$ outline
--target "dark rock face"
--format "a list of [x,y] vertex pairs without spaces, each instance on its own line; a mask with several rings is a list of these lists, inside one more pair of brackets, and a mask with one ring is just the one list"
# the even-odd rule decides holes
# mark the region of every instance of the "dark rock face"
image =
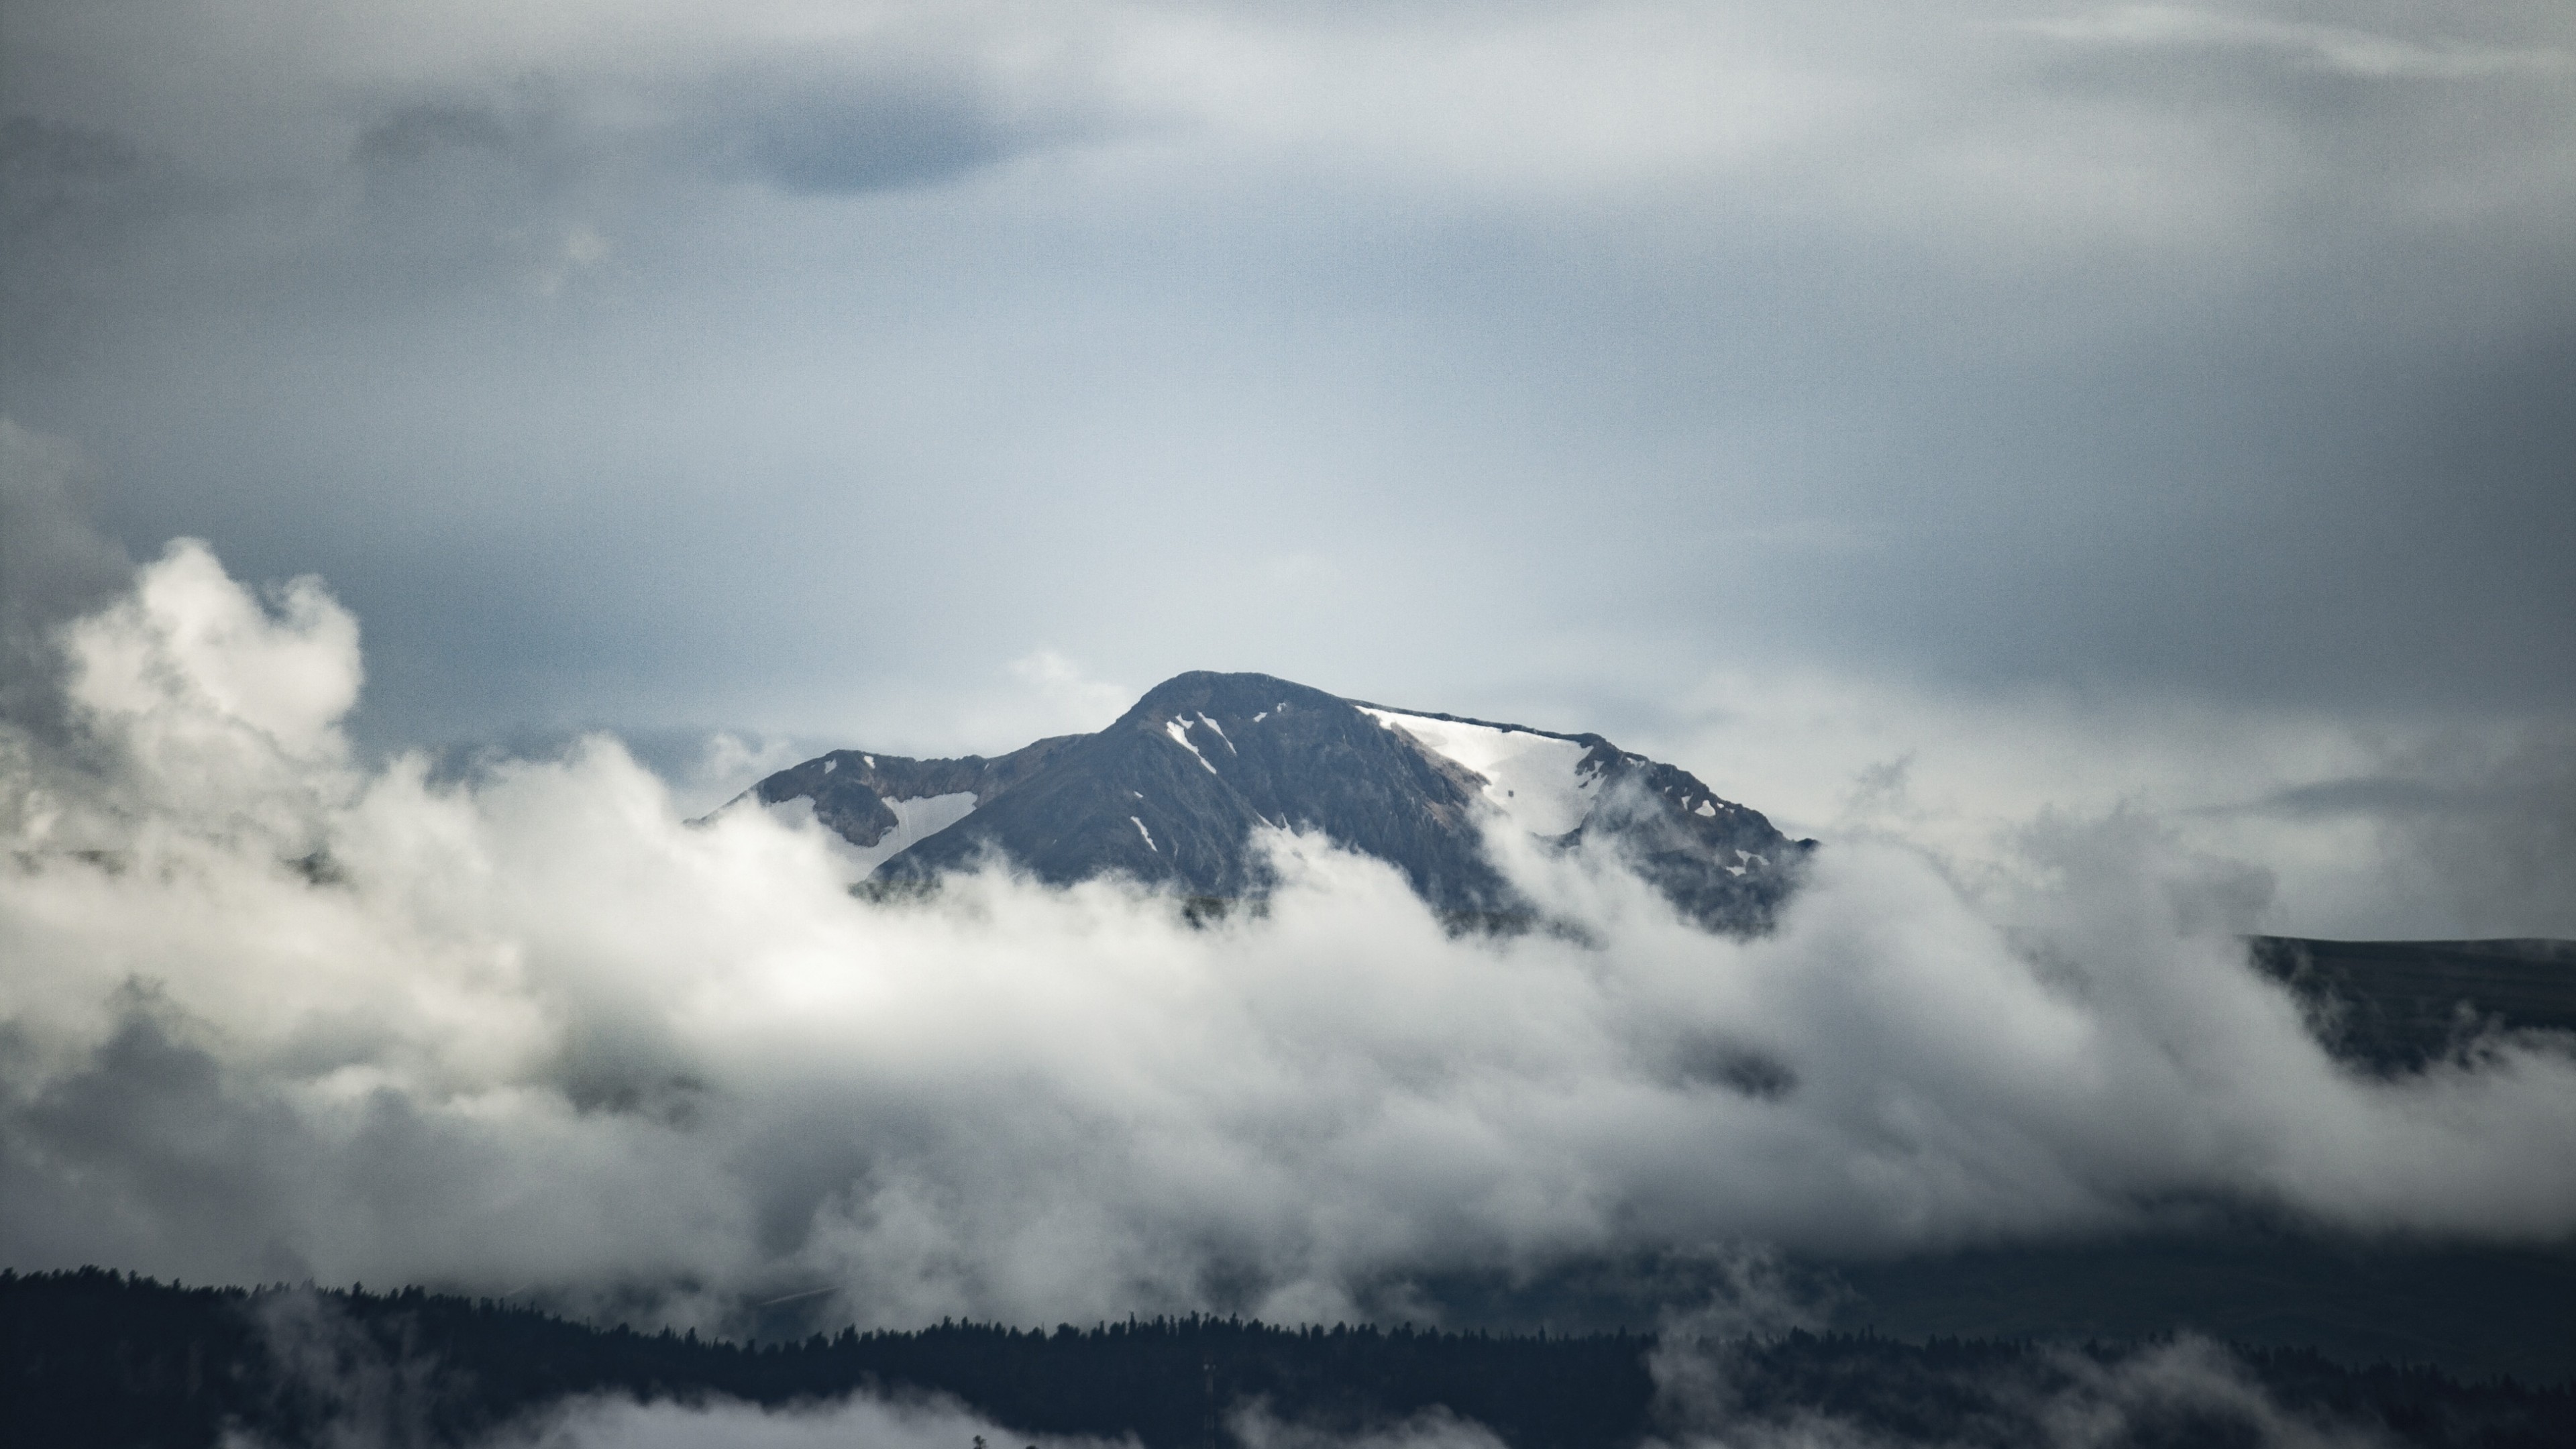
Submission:
[[979,808],[1004,790],[1027,779],[1068,746],[1088,737],[1067,736],[1043,739],[1005,756],[923,760],[851,750],[833,751],[762,779],[752,792],[762,804],[779,804],[810,797],[819,821],[855,845],[872,846],[899,823],[887,800],[913,800],[960,793],[972,794]]
[[1602,803],[1575,835],[1610,838],[1636,871],[1687,913],[1705,922],[1767,922],[1786,898],[1796,876],[1792,868],[1815,844],[1787,839],[1758,811],[1717,797],[1687,771],[1636,755],[1617,754],[1605,743],[1599,748],[1616,756],[1606,765]]
[[2530,1042],[2544,1034],[2564,1048],[2576,1044],[2576,942],[2542,939],[2439,941],[2343,941],[2259,936],[2248,938],[2249,956],[2256,967],[2298,994],[2318,1038],[2335,1056],[2377,1075],[2394,1078],[2472,1055],[2482,1045],[2506,1038]]
[[875,845],[897,821],[887,802],[973,792],[973,812],[883,861],[876,879],[919,882],[998,854],[1047,883],[1066,884],[1115,872],[1198,897],[1258,897],[1274,883],[1252,833],[1258,825],[1318,832],[1345,848],[1390,862],[1434,908],[1461,916],[1512,917],[1528,908],[1486,855],[1481,823],[1513,794],[1435,743],[1465,737],[1483,749],[1544,745],[1550,763],[1514,781],[1552,788],[1556,810],[1580,812],[1552,842],[1605,841],[1694,918],[1718,930],[1760,930],[1793,886],[1798,862],[1814,842],[1788,841],[1758,812],[1718,798],[1688,772],[1622,751],[1596,735],[1567,735],[1360,704],[1264,674],[1192,672],[1164,682],[1101,733],[1045,740],[1001,758],[919,761],[840,750],[764,779],[754,792],[764,804],[811,798],[819,820],[859,846]]
[[1076,744],[1051,767],[954,826],[888,861],[881,875],[912,879],[968,863],[986,848],[998,848],[1042,880],[1063,884],[1115,870],[1205,896],[1258,895],[1271,884],[1251,842],[1252,828],[1262,824],[1319,831],[1347,848],[1394,863],[1434,906],[1457,911],[1500,909],[1511,895],[1483,852],[1472,818],[1474,786],[1336,697],[1264,674],[1185,673],[1153,690],[1107,729]]

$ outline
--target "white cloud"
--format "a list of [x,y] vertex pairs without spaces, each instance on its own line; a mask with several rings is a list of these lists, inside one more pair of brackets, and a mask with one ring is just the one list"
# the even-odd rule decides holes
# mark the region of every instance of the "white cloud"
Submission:
[[1123,685],[1090,677],[1076,661],[1054,650],[1041,649],[1010,662],[1008,673],[1039,698],[1051,724],[1062,730],[1083,731],[1096,729],[1125,710],[1135,693]]
[[[2527,1050],[2394,1086],[2345,1076],[2237,956],[2248,883],[2131,811],[2025,831],[2018,866],[1970,894],[1910,847],[1839,841],[1776,937],[1744,943],[1696,933],[1610,862],[1506,852],[1509,869],[1589,937],[1451,938],[1387,867],[1288,836],[1276,842],[1285,885],[1265,917],[1193,930],[1166,900],[1106,882],[1056,892],[989,872],[908,907],[856,902],[822,834],[745,811],[687,828],[664,787],[610,742],[436,786],[416,759],[360,774],[337,762],[326,707],[356,690],[352,625],[310,584],[269,613],[194,546],[143,569],[134,594],[68,636],[91,678],[93,728],[119,747],[96,769],[22,741],[5,777],[13,839],[1,861],[0,1256],[22,1268],[100,1260],[194,1280],[294,1276],[547,1289],[568,1305],[633,1294],[677,1320],[718,1322],[732,1305],[828,1286],[827,1315],[903,1325],[950,1313],[1038,1322],[1201,1306],[1326,1319],[1424,1271],[1515,1271],[1597,1254],[1765,1240],[1814,1250],[1923,1246],[2130,1224],[2174,1196],[2232,1196],[2345,1227],[2532,1241],[2576,1228],[2576,1061]],[[74,842],[43,821],[76,808],[92,832]]]
[[2049,815],[2098,818],[2124,812],[2154,819],[2179,850],[2259,866],[2271,887],[2245,924],[2268,933],[2353,939],[2576,935],[2560,846],[2576,808],[2569,726],[2545,713],[2431,719],[2289,706],[2265,707],[2068,684],[1966,690],[1891,674],[1872,676],[1812,666],[1742,666],[1709,673],[1657,702],[1661,717],[1622,741],[1695,770],[1721,794],[1757,805],[1792,835],[1885,836],[1931,852],[1960,880],[1972,883],[2019,872],[2027,823]]

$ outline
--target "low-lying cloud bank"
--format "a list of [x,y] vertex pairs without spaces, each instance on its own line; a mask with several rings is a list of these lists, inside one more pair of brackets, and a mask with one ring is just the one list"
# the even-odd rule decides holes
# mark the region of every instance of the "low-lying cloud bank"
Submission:
[[1524,884],[1581,932],[1453,938],[1386,867],[1286,833],[1271,841],[1284,885],[1266,914],[1193,928],[1168,900],[1108,883],[1044,890],[995,868],[910,905],[856,901],[824,835],[742,811],[697,829],[613,739],[440,784],[417,757],[362,768],[339,732],[361,684],[357,625],[313,579],[255,594],[186,541],[138,572],[131,593],[60,631],[63,729],[0,734],[0,1261],[27,1268],[97,1261],[185,1279],[423,1282],[711,1324],[746,1304],[808,1293],[829,1320],[905,1326],[952,1314],[1030,1323],[1197,1309],[1330,1321],[1436,1272],[1526,1273],[1598,1254],[1711,1252],[1748,1240],[1813,1251],[1888,1251],[2115,1228],[2212,1202],[2254,1205],[2335,1229],[2499,1241],[2559,1241],[2576,1229],[2576,1060],[2524,1043],[2395,1084],[2353,1077],[2315,1048],[2289,999],[2248,972],[2237,940],[2262,892],[2243,869],[2189,855],[2136,813],[2034,826],[2016,870],[1967,884],[1897,843],[1833,842],[1776,935],[1740,942],[1695,932],[1611,862],[1497,846]]

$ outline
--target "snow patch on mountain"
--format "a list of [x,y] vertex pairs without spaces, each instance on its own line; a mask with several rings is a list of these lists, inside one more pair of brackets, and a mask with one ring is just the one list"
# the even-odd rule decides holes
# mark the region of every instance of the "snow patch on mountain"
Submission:
[[1214,731],[1227,748],[1230,753],[1239,754],[1220,723],[1203,712],[1197,715],[1198,721]]
[[1580,742],[1531,731],[1428,717],[1361,705],[1360,710],[1386,728],[1403,732],[1424,748],[1484,779],[1484,798],[1520,827],[1539,836],[1560,837],[1581,826],[1596,804],[1598,778],[1580,768],[1589,749]]
[[1192,754],[1210,774],[1218,773],[1199,748],[1189,737],[1190,722],[1180,717],[1175,717],[1166,723],[1165,728],[1169,736]]
[[[833,843],[835,856],[864,878],[896,853],[960,821],[975,809],[976,797],[972,792],[958,792],[912,799],[887,799],[883,802],[898,822],[871,845],[854,844],[826,827],[823,832]],[[800,796],[790,800],[758,806],[774,820],[795,830],[815,823],[815,801],[809,796]],[[756,803],[755,797],[745,796],[747,802]]]
[[908,800],[888,799],[885,804],[897,816],[898,824],[870,849],[879,853],[870,868],[899,851],[962,820],[976,808],[976,795],[969,790]]

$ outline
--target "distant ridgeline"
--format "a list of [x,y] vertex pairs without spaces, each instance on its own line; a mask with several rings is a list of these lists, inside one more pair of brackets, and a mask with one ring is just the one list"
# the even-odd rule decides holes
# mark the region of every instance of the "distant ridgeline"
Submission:
[[2173,1392],[2194,1365],[2129,1345],[2042,1349],[2023,1343],[1937,1339],[1917,1346],[1869,1334],[1806,1334],[1680,1345],[1723,1378],[1696,1403],[1660,1395],[1649,1365],[1656,1339],[1625,1333],[1561,1336],[1277,1326],[1200,1316],[1033,1332],[951,1323],[914,1332],[840,1333],[762,1344],[587,1327],[527,1309],[421,1292],[187,1289],[91,1268],[68,1274],[0,1275],[0,1424],[22,1449],[211,1449],[215,1444],[469,1446],[576,1395],[623,1395],[648,1403],[824,1404],[847,1393],[944,1394],[1011,1431],[1009,1444],[1131,1437],[1145,1449],[1210,1449],[1237,1442],[1236,1415],[1249,1409],[1322,1437],[1356,1436],[1442,1411],[1483,1426],[1517,1449],[1629,1449],[1656,1438],[1938,1445],[1975,1449],[2057,1441],[2073,1421],[2102,1430],[2083,1442],[2143,1448],[2281,1442],[2262,1417],[2285,1414],[2325,1442],[2522,1449],[2576,1444],[2576,1386],[2462,1382],[2432,1369],[2348,1368],[2303,1351],[2240,1350],[2231,1369],[2197,1370],[2202,1392]]
[[2553,1041],[2563,1050],[2576,1044],[2576,942],[2540,939],[2453,941],[2338,941],[2256,936],[2248,942],[2255,966],[2299,994],[2318,1039],[2343,1059],[2381,1075],[2400,1075],[2476,1052],[2482,1044],[2499,1040]]
[[1529,909],[1487,857],[1479,824],[1495,818],[1555,847],[1605,840],[1682,910],[1711,929],[1750,933],[1768,925],[1813,841],[1788,839],[1757,811],[1721,798],[1687,771],[1621,750],[1596,734],[1565,734],[1361,703],[1261,674],[1192,672],[1162,683],[1100,733],[1045,739],[998,758],[919,760],[854,750],[838,750],[767,777],[741,799],[778,807],[808,800],[817,819],[850,843],[881,886],[923,882],[996,853],[1048,883],[1064,884],[1116,873],[1217,902],[1259,897],[1274,884],[1252,834],[1259,825],[1307,830],[1394,866],[1432,907],[1459,919],[1515,919]]

